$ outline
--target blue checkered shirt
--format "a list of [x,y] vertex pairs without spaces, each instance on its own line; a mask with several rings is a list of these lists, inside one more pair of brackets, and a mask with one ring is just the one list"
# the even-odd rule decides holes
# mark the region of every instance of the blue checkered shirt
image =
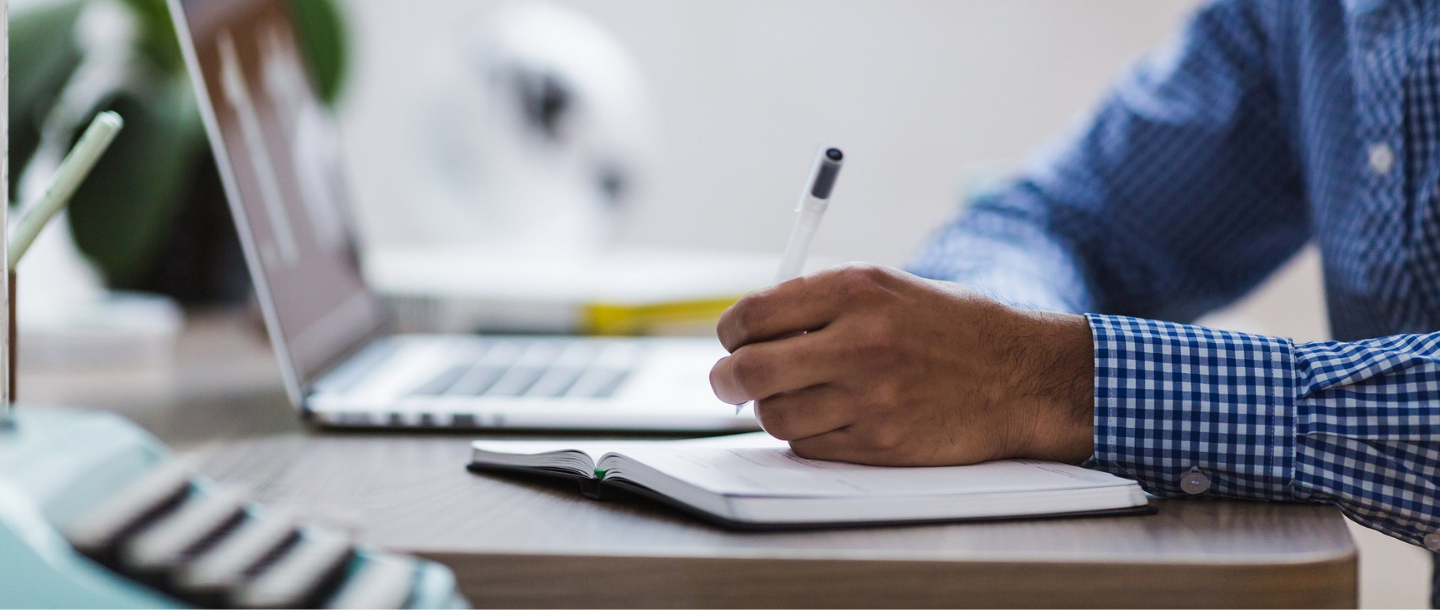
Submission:
[[[1207,496],[1335,503],[1358,522],[1414,544],[1439,543],[1440,507],[1440,170],[1440,1],[1275,1],[1217,1],[1202,8],[1171,46],[1149,57],[1118,83],[1087,124],[1034,162],[1016,182],[974,201],[908,265],[922,276],[964,282],[1012,303],[1060,311],[1089,312],[1095,350],[1095,466],[1134,479],[1156,495],[1183,495],[1181,477],[1197,467],[1210,484],[1186,486]],[[1321,251],[1333,334],[1341,341],[1308,343],[1184,324],[1247,293],[1312,239]]]

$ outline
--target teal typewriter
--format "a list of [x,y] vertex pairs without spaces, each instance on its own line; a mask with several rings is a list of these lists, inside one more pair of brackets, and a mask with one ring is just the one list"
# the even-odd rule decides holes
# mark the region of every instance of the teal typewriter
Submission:
[[242,495],[197,475],[192,463],[169,452],[144,430],[115,415],[76,409],[18,407],[0,426],[0,607],[137,608],[220,607],[275,608],[466,608],[466,600],[457,594],[453,572],[439,564],[359,544],[344,533],[306,523],[285,512],[248,502]]

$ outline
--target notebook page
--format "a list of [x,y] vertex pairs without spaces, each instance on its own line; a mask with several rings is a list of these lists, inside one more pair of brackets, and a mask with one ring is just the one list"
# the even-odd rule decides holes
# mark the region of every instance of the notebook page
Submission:
[[587,454],[594,460],[602,456],[609,447],[594,443],[562,441],[497,440],[499,441],[479,440],[472,442],[472,448],[481,451],[500,454],[529,455],[537,455],[565,451],[576,451]]
[[606,440],[479,440],[471,442],[472,449],[492,454],[535,455],[571,451],[587,454],[597,464],[605,453],[623,453],[631,449],[647,446],[684,444],[688,446],[749,447],[787,447],[787,444],[762,432],[682,440],[646,440],[642,439]]
[[[614,452],[668,476],[717,494],[773,497],[918,496],[1076,489],[1135,485],[1130,481],[1104,473],[1064,464],[1023,460],[1009,460],[969,466],[893,468],[804,459],[791,452],[787,444],[760,433],[710,439],[631,446]],[[608,455],[599,465],[603,469],[624,462]]]

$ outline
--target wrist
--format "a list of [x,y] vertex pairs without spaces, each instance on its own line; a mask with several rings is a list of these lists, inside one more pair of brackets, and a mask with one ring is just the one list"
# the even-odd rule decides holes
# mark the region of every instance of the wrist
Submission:
[[1024,361],[1013,367],[1016,377],[1012,385],[1015,404],[1024,406],[1017,414],[1020,431],[1016,436],[1024,441],[1016,448],[1015,456],[1078,463],[1090,458],[1094,451],[1094,342],[1088,321],[1081,315],[1023,311],[1019,313],[1029,330],[1013,335],[1015,341],[1031,344],[1016,349]]

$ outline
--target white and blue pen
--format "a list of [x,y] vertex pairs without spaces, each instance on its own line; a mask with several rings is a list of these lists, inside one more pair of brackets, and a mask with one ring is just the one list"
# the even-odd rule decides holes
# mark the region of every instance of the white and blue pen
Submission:
[[818,150],[810,173],[797,205],[795,222],[774,280],[778,284],[795,278],[801,275],[809,250],[811,242],[828,207],[831,194],[843,162],[844,155],[838,148],[830,147]]
[[[844,155],[840,149],[832,147],[822,147],[817,154],[796,207],[796,218],[773,283],[777,284],[799,277],[802,273],[813,238],[828,207],[831,194],[843,162]],[[749,402],[736,406],[737,416]]]

